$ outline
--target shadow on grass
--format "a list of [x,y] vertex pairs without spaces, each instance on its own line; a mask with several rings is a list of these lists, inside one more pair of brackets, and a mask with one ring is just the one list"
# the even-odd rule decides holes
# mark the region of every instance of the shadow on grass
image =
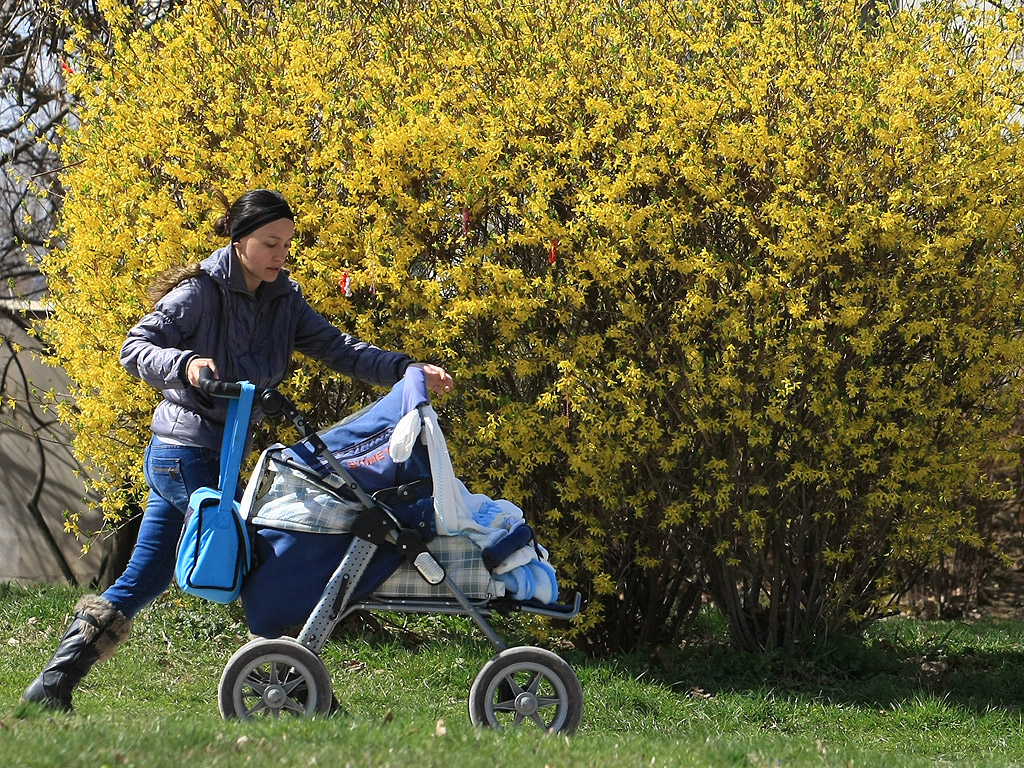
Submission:
[[[731,647],[720,626],[703,626],[680,648],[654,648],[643,652],[594,657],[555,642],[533,641],[527,625],[513,617],[492,622],[510,646],[539,644],[559,653],[578,672],[590,699],[602,702],[601,686],[616,686],[623,680],[634,680],[637,702],[645,698],[639,689],[650,685],[678,697],[710,698],[726,694],[754,694],[837,707],[850,706],[879,710],[895,710],[907,703],[933,698],[971,713],[1001,712],[1017,716],[1024,711],[1024,622],[988,623],[926,622],[899,617],[877,623],[861,638],[836,639],[804,652],[747,653]],[[389,648],[399,653],[416,653],[435,644],[469,647],[483,659],[491,652],[485,639],[467,617],[377,616],[354,618],[340,633],[381,649]]]
[[1024,622],[984,623],[921,622],[902,618],[878,624],[862,638],[847,638],[830,641],[808,653],[747,653],[731,648],[723,638],[699,638],[680,649],[655,649],[653,653],[616,659],[616,668],[694,696],[713,696],[724,693],[771,692],[776,695],[812,699],[828,705],[852,705],[885,710],[909,701],[933,697],[968,711],[980,713],[998,711],[1016,715],[1024,711]]

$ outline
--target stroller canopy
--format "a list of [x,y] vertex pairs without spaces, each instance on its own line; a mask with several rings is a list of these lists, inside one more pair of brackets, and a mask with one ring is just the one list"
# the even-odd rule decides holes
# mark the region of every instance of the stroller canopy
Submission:
[[[415,449],[409,458],[400,464],[392,459],[388,445],[397,424],[406,414],[430,403],[424,375],[420,368],[410,367],[401,381],[397,383],[387,395],[318,434],[331,452],[367,493],[430,477],[430,467],[425,451]],[[327,476],[332,472],[326,461],[316,453],[306,440],[281,450],[281,457],[320,476]]]

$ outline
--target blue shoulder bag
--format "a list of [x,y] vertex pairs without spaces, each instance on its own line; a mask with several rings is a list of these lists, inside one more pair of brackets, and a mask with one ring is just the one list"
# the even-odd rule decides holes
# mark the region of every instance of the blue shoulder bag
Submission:
[[222,604],[231,603],[239,596],[243,579],[249,571],[251,560],[251,544],[247,528],[235,498],[239,472],[247,439],[255,386],[248,382],[241,382],[240,397],[229,401],[220,459],[219,490],[206,487],[198,489],[191,494],[182,534],[178,544],[175,578],[182,591]]

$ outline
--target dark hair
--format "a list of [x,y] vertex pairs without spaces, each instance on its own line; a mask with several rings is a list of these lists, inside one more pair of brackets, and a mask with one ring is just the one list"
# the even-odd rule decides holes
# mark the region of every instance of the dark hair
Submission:
[[215,233],[222,237],[229,237],[231,242],[236,242],[260,227],[278,219],[287,218],[294,221],[294,214],[284,197],[278,192],[265,189],[247,191],[233,203],[225,214],[218,219],[215,225]]

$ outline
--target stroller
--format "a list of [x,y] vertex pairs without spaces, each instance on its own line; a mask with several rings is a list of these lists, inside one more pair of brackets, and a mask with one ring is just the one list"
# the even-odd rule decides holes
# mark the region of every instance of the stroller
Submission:
[[[470,616],[496,652],[481,669],[469,689],[468,708],[472,724],[501,729],[532,723],[547,732],[574,733],[582,720],[583,692],[574,670],[556,654],[534,646],[509,647],[486,620],[493,614],[518,611],[567,620],[580,613],[580,594],[569,604],[557,603],[557,584],[545,552],[514,506],[469,493],[454,474],[420,368],[411,368],[389,394],[324,431],[315,432],[289,400],[274,389],[256,389],[256,398],[266,415],[287,417],[304,437],[293,446],[275,445],[261,453],[239,504],[252,541],[252,567],[242,584],[241,597],[253,638],[230,658],[219,681],[218,704],[224,718],[328,715],[337,706],[329,674],[319,655],[336,625],[357,610]],[[205,379],[199,385],[211,396],[239,398],[241,384]]]

